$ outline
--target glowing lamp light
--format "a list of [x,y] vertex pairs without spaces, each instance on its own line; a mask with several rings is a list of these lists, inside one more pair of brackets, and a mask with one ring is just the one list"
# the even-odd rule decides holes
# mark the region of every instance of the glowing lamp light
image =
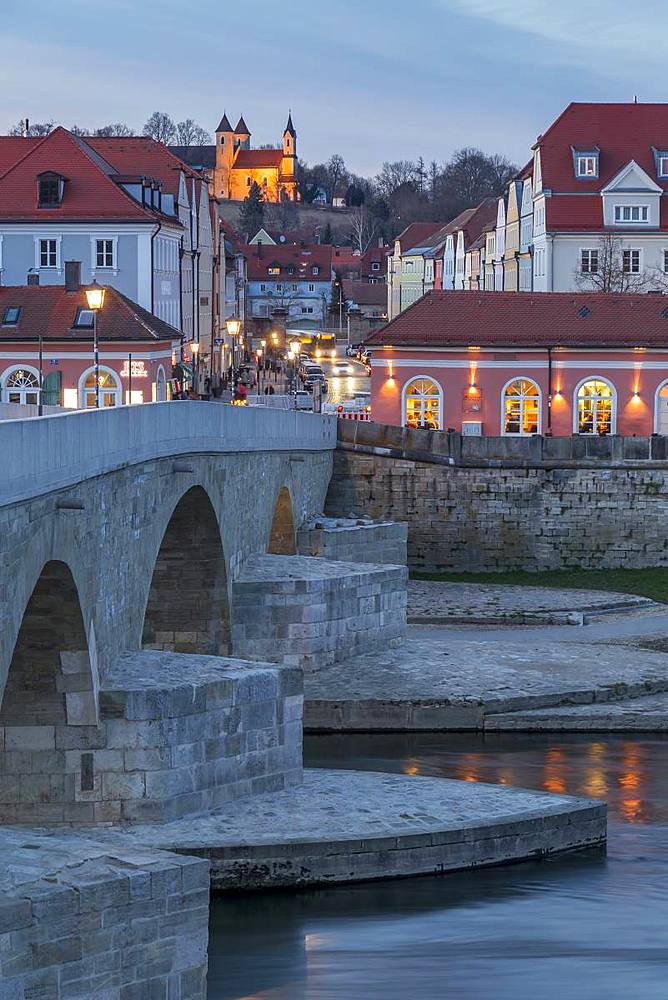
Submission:
[[636,401],[640,399],[640,394],[638,390],[636,389],[633,393],[632,398]]
[[199,351],[200,346],[198,342],[194,342],[190,345],[192,354],[196,357]]
[[264,348],[266,347],[266,343],[267,343],[265,339],[261,340],[261,347]]
[[241,326],[241,322],[239,319],[231,318],[226,321],[226,326],[229,336],[234,337],[240,334]]
[[88,307],[91,311],[98,312],[103,308],[106,289],[100,285],[94,280],[91,286],[87,287],[85,291]]

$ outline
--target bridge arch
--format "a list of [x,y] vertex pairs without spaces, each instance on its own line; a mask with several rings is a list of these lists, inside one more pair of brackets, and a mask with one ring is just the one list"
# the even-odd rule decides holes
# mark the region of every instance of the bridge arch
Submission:
[[289,488],[284,485],[279,491],[274,507],[267,550],[271,554],[292,555],[296,554],[296,532],[292,497]]
[[226,567],[218,519],[208,494],[202,486],[193,486],[182,495],[173,509],[157,552],[143,618],[142,647],[190,653],[228,655],[230,643],[230,615]]

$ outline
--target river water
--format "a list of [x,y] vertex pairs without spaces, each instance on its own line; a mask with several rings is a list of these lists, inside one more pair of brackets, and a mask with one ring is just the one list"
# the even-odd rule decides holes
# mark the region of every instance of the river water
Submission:
[[347,767],[451,777],[602,798],[609,800],[609,846],[542,861],[484,870],[293,893],[216,898],[213,903],[209,982],[209,1000],[498,1000],[668,1000],[668,739],[562,735],[481,736],[456,734],[309,737],[305,743],[308,766]]

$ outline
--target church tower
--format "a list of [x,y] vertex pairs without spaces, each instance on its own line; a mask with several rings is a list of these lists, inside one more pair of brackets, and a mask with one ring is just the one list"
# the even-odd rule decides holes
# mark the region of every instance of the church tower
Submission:
[[283,134],[282,147],[281,174],[282,188],[286,196],[293,200],[297,200],[296,186],[297,164],[297,134],[290,114]]
[[240,117],[234,132],[234,140],[235,148],[240,148],[246,150],[250,149],[250,139],[251,135],[244,121],[243,116]]
[[225,112],[216,130],[216,161],[214,179],[214,196],[228,199],[230,195],[230,175],[235,155],[234,138],[234,132]]

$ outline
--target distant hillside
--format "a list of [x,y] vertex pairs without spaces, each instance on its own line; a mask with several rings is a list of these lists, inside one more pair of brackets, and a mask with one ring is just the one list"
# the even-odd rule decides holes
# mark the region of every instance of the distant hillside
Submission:
[[[329,208],[297,204],[294,206],[295,220],[288,226],[282,227],[279,220],[282,209],[276,205],[266,205],[267,228],[281,230],[287,233],[294,229],[302,231],[308,230],[313,238],[318,228],[321,234],[329,223],[335,237],[347,242],[350,235],[351,210],[346,208]],[[238,228],[239,213],[243,202],[226,200],[219,203],[219,216],[229,222],[234,228]]]

